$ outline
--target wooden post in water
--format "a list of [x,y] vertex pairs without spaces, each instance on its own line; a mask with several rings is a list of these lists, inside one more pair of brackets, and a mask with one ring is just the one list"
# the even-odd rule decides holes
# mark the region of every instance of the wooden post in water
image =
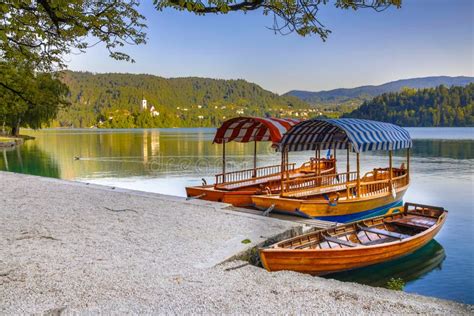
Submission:
[[227,182],[226,181],[226,164],[225,147],[225,138],[223,141],[223,148],[222,161],[222,165],[223,183]]
[[358,153],[356,154],[357,162],[357,196],[360,197],[360,154]]
[[253,177],[256,178],[257,176],[257,142],[255,139],[254,144],[254,166]]

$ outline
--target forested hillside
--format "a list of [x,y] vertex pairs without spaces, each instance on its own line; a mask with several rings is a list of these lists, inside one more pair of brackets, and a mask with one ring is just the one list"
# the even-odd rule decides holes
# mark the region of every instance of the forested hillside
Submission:
[[460,76],[456,77],[442,76],[432,76],[434,77],[415,78],[398,80],[379,85],[370,85],[353,88],[342,88],[324,91],[314,92],[298,90],[293,90],[286,93],[285,95],[295,96],[309,103],[314,105],[326,102],[344,102],[350,99],[357,99],[366,100],[381,94],[391,92],[398,92],[403,88],[412,88],[416,89],[427,88],[433,88],[442,85],[449,87],[452,86],[465,86],[471,83],[474,83],[474,77]]
[[[177,127],[216,126],[226,118],[242,115],[273,116],[293,117],[298,116],[309,116],[311,110],[315,112],[304,102],[295,97],[287,96],[283,97],[265,90],[257,85],[241,80],[222,80],[199,78],[181,78],[167,79],[151,75],[119,74],[112,73],[102,74],[94,74],[86,72],[68,72],[63,75],[63,81],[69,86],[71,106],[60,112],[54,125],[65,127],[88,127],[92,126],[105,127]],[[142,111],[141,105],[142,98],[147,99],[148,111]],[[152,105],[160,115],[152,116],[149,110]]]
[[460,76],[455,77],[443,76],[434,76],[430,77],[403,79],[379,85],[369,85],[352,88],[342,88],[325,91],[314,92],[297,90],[292,90],[284,95],[295,96],[308,103],[313,106],[317,106],[321,111],[332,116],[349,112],[360,106],[365,101],[371,100],[374,97],[384,93],[395,92],[399,92],[404,88],[412,88],[416,89],[433,88],[442,85],[449,87],[454,86],[465,86],[474,82],[474,77]]
[[445,127],[456,126],[474,126],[474,84],[472,83],[464,87],[454,87],[448,88],[444,86],[439,86],[435,88],[415,90],[416,89],[404,89],[400,92],[396,93],[386,93],[376,97],[369,101],[364,102],[362,106],[350,113],[343,116],[345,117],[360,118],[384,121],[394,123],[403,126],[441,126]]

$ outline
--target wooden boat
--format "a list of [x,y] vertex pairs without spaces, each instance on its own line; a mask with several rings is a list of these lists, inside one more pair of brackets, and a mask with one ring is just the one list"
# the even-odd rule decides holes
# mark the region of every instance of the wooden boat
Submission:
[[[252,204],[251,195],[272,194],[280,192],[281,165],[276,165],[261,167],[257,167],[257,142],[270,141],[274,145],[278,144],[285,132],[300,121],[288,119],[245,117],[238,117],[225,121],[217,131],[213,143],[222,145],[223,169],[222,173],[215,175],[215,184],[208,184],[204,182],[201,186],[186,187],[188,199],[197,198],[212,201],[229,203],[236,206],[248,206]],[[249,169],[227,172],[226,167],[226,144],[233,141],[243,143],[254,142],[254,151],[253,168]],[[315,157],[298,167],[293,163],[288,163],[284,166],[288,179],[296,179],[300,177],[306,177],[318,174],[329,174],[335,172],[335,158],[331,157],[327,158]]]
[[[384,212],[390,208],[401,204],[402,198],[409,186],[409,150],[412,144],[408,132],[401,128],[392,124],[366,120],[350,119],[334,119],[326,120],[314,119],[299,123],[284,135],[278,148],[282,153],[282,166],[285,166],[289,151],[315,150],[319,152],[324,149],[346,149],[347,155],[347,170],[343,173],[320,174],[306,177],[289,178],[283,170],[279,194],[252,195],[252,202],[255,207],[262,210],[269,209],[275,211],[331,221],[344,222],[352,221]],[[376,168],[361,177],[360,171],[360,153],[372,150],[386,150],[389,154],[389,166],[385,168]],[[407,149],[407,161],[398,168],[393,167],[392,158],[392,150]],[[357,166],[356,171],[350,171],[350,152],[356,152]]]
[[264,267],[269,271],[290,270],[317,275],[321,275],[363,267],[399,258],[413,252],[427,244],[439,232],[446,220],[447,212],[444,208],[418,204],[406,203],[404,207],[393,208],[385,215],[338,226],[328,229],[305,234],[279,242],[267,248],[259,249],[260,258]]

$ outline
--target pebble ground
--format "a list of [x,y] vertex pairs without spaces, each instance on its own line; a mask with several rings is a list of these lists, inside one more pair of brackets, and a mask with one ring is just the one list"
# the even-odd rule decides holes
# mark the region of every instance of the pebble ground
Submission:
[[[228,261],[231,257],[275,235],[294,228],[295,224],[274,219],[231,211],[223,204],[196,201],[188,202],[181,198],[94,186],[81,183],[16,174],[0,172],[0,314],[37,313],[168,313],[172,314],[193,313],[299,314],[303,313],[372,314],[388,313],[459,314],[473,314],[473,307],[449,301],[350,283],[346,283],[290,272],[271,273],[240,261]],[[243,239],[251,239],[251,244],[242,244]]]

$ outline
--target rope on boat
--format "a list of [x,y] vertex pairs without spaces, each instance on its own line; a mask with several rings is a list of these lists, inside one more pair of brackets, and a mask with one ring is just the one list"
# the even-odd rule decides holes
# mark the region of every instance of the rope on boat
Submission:
[[190,200],[199,199],[207,195],[205,194],[207,193],[202,193],[202,194],[194,196],[187,197],[186,200]]
[[273,210],[275,208],[275,204],[272,204],[268,209],[264,211],[262,215],[265,216],[269,216],[269,215]]

